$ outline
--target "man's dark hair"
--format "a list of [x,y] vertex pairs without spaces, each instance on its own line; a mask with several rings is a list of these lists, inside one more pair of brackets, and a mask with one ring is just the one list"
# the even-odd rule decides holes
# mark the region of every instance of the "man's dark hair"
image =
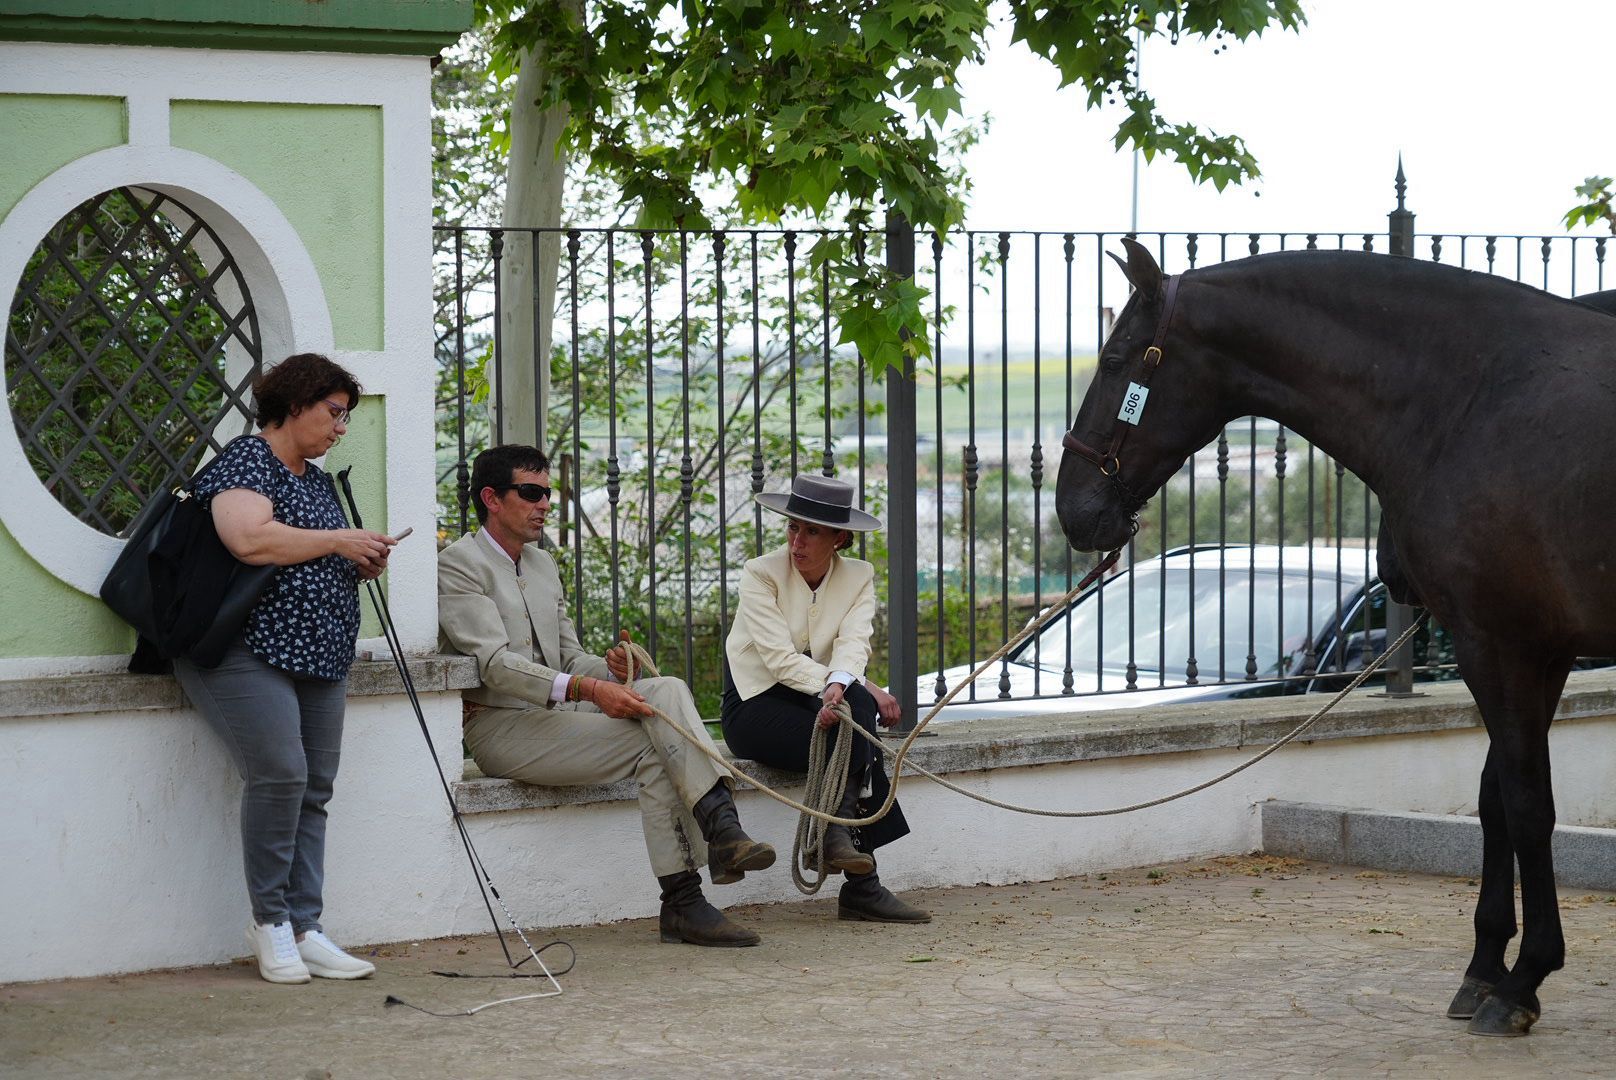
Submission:
[[255,418],[260,428],[272,427],[335,394],[347,394],[350,409],[357,408],[362,390],[353,375],[323,355],[310,353],[288,356],[258,379],[252,388],[255,401]]
[[471,478],[471,496],[479,524],[486,522],[487,508],[480,493],[487,487],[499,488],[512,484],[515,471],[547,472],[551,466],[545,452],[534,447],[520,444],[506,444],[483,450],[474,460]]

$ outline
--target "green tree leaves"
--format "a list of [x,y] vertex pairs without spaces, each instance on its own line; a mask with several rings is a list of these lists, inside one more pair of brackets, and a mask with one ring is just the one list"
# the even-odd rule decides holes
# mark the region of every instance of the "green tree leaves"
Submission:
[[[965,186],[943,160],[947,134],[964,107],[957,81],[961,68],[980,59],[992,24],[987,0],[590,0],[576,18],[563,4],[478,0],[478,15],[494,34],[495,70],[511,70],[528,54],[542,55],[550,73],[539,104],[571,108],[566,145],[638,206],[642,226],[696,228],[840,217],[846,225],[867,226],[881,207],[924,229],[947,230],[963,221]],[[1167,120],[1134,80],[1133,59],[1138,35],[1243,40],[1273,26],[1296,30],[1304,20],[1299,0],[1008,0],[1013,38],[1056,66],[1063,84],[1083,87],[1090,108],[1115,100],[1125,107],[1115,143],[1179,161],[1196,180],[1224,187],[1258,175],[1257,162],[1239,138]],[[850,305],[839,312],[844,340],[857,342],[877,367],[926,353],[925,320],[914,297],[877,268],[843,257],[832,272],[852,284]],[[647,132],[677,132],[677,138],[647,138]]]
[[1604,221],[1616,235],[1616,215],[1611,206],[1611,188],[1613,181],[1611,177],[1591,176],[1575,189],[1576,194],[1585,201],[1566,212],[1563,218],[1566,227],[1573,228],[1580,224],[1592,226]]

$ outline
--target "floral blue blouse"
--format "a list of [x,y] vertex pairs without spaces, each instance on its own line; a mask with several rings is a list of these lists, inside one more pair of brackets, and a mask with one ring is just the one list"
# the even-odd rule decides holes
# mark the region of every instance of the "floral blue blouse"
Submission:
[[[294,674],[338,682],[346,677],[353,660],[360,619],[356,564],[334,554],[280,568],[249,616],[242,637],[250,650],[270,665]],[[330,476],[311,462],[300,477],[276,457],[266,441],[256,435],[234,439],[196,481],[192,490],[206,507],[219,492],[242,488],[262,494],[272,502],[274,520],[293,527],[312,529],[347,528],[347,521]]]

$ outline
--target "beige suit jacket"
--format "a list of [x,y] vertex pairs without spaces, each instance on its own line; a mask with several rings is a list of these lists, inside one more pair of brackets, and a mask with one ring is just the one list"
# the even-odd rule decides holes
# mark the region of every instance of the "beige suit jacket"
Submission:
[[726,654],[738,695],[745,701],[779,683],[816,696],[824,689],[833,671],[845,671],[862,680],[869,658],[875,602],[872,564],[838,555],[817,591],[811,590],[791,562],[788,546],[784,546],[746,563],[740,585],[739,607],[726,642]]
[[583,650],[571,619],[553,558],[535,543],[522,548],[520,575],[513,564],[491,548],[487,540],[469,532],[440,553],[438,567],[440,650],[475,657],[483,685],[462,693],[466,700],[489,706],[512,708],[551,705],[551,689],[558,673],[609,677],[604,660]]

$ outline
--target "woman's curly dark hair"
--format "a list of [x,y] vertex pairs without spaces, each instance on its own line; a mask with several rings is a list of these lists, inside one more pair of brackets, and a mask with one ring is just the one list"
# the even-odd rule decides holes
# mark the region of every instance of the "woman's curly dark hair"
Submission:
[[362,390],[354,376],[325,356],[312,353],[290,355],[259,378],[253,387],[257,423],[261,429],[277,426],[292,416],[337,393],[347,394],[352,408],[357,407]]

